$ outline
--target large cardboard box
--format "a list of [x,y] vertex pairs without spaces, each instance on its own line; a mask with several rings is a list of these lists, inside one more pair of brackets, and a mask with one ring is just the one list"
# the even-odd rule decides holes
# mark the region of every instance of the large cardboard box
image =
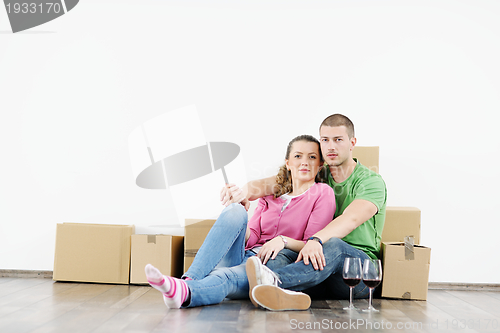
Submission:
[[208,233],[212,227],[216,220],[214,219],[186,219],[185,224],[184,251],[184,273],[186,272],[192,263],[197,252],[203,243]]
[[160,270],[164,275],[178,277],[179,279],[182,275],[183,263],[183,236],[159,235],[150,235],[136,234],[131,236],[131,257],[130,280],[130,284],[148,284],[144,269],[147,264],[151,264]]
[[383,259],[383,272],[382,289],[381,293],[382,297],[404,299],[427,300],[428,281],[430,264],[430,248],[418,245],[405,244],[405,242],[397,242],[395,243],[382,243]]
[[129,283],[131,236],[134,232],[134,225],[116,225],[72,223],[57,224],[53,280],[58,281],[70,281],[125,284]]
[[353,157],[357,159],[361,164],[378,173],[379,173],[379,146],[355,146],[353,150]]
[[413,207],[386,207],[386,214],[383,232],[381,242],[404,242],[406,236],[412,236],[414,239],[414,244],[420,244],[421,217],[421,213],[420,209]]

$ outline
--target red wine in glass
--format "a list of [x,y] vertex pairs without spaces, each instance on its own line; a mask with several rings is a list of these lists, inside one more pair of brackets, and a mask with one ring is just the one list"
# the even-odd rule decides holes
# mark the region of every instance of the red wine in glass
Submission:
[[363,281],[366,286],[370,288],[374,288],[378,286],[380,284],[381,280],[373,279],[364,279]]
[[353,304],[353,288],[361,282],[362,274],[361,258],[345,258],[343,270],[342,275],[344,282],[349,286],[350,290],[350,301],[349,306],[344,308],[344,310],[354,310],[356,309]]
[[360,283],[361,281],[361,279],[355,278],[344,278],[343,281],[350,287],[354,287]]

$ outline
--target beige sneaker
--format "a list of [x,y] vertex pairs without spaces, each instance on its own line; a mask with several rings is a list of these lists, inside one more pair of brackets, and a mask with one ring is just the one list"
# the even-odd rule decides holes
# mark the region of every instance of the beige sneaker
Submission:
[[264,285],[259,285],[252,289],[252,293],[253,299],[261,306],[269,310],[275,311],[296,310],[307,310],[311,304],[311,300],[308,294],[300,292],[292,291],[280,288],[276,286]]
[[263,265],[258,257],[254,256],[248,259],[246,265],[246,273],[248,278],[249,284],[249,295],[250,299],[255,306],[258,307],[258,305],[253,298],[252,291],[256,285],[272,285],[277,286],[280,281],[276,274],[270,270],[267,266]]

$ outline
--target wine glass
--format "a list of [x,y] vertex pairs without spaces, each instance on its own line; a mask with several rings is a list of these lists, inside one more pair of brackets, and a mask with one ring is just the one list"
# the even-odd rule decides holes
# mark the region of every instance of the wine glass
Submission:
[[363,281],[366,286],[370,288],[369,301],[369,307],[362,311],[369,312],[379,312],[372,305],[372,299],[373,289],[380,284],[382,277],[382,266],[380,260],[365,259],[363,266]]
[[342,275],[344,282],[349,286],[350,290],[350,301],[349,306],[344,308],[344,310],[356,310],[353,304],[353,288],[360,283],[362,275],[362,271],[361,260],[360,258],[345,258],[344,263]]

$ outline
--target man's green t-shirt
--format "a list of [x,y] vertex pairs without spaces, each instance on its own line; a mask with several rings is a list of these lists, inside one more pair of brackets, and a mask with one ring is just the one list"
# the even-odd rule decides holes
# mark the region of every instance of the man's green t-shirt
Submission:
[[352,174],[343,183],[336,183],[330,173],[328,173],[327,183],[334,189],[336,201],[336,208],[335,217],[342,215],[344,211],[354,200],[359,199],[366,200],[373,203],[377,207],[378,211],[372,218],[362,224],[342,239],[347,243],[354,247],[363,251],[370,257],[375,259],[380,257],[380,244],[385,218],[387,193],[385,183],[380,175],[364,166],[355,159],[357,164]]

